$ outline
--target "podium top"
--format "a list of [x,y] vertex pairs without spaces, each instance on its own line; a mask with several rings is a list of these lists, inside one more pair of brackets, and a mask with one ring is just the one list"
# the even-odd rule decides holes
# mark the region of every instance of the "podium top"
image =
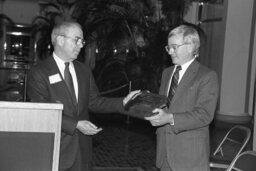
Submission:
[[47,110],[48,109],[54,110],[54,109],[58,110],[62,110],[63,108],[63,104],[59,103],[43,103],[27,102],[18,102],[4,101],[0,101],[0,108],[15,108],[32,109],[43,109]]

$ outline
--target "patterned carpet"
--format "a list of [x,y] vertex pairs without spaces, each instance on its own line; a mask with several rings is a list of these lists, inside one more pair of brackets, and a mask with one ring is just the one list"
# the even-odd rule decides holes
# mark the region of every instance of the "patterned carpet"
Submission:
[[[131,118],[126,118],[128,117],[123,115],[117,114],[93,114],[92,117],[92,121],[98,126],[104,128],[99,134],[93,136],[93,165],[95,169],[94,171],[160,171],[155,167],[156,145],[156,141],[155,128],[150,125],[147,121]],[[210,127],[211,143],[211,151],[216,148],[219,143],[225,134],[232,126],[225,123],[215,128],[214,124]],[[251,141],[246,149],[251,149],[252,144]],[[212,171],[222,171],[224,170],[218,169],[212,169]],[[230,147],[230,151],[233,151],[234,147]]]
[[[147,171],[156,171],[155,164],[156,148],[155,150],[156,144],[155,140],[156,136],[155,133],[155,129],[147,122],[140,120],[135,120],[131,118],[128,121],[126,116],[116,114],[96,114],[93,118],[95,124],[103,128],[103,130],[98,134],[93,136],[93,167],[109,168],[107,167],[116,168],[120,168],[125,169],[130,167]],[[129,123],[126,122],[129,121]]]

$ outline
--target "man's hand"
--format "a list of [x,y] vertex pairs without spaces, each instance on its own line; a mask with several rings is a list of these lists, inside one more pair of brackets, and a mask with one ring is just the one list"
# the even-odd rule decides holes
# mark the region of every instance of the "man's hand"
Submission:
[[123,105],[125,106],[129,100],[130,101],[132,99],[133,99],[140,94],[141,94],[141,90],[134,90],[136,91],[131,91],[123,100]]
[[172,125],[174,124],[173,115],[165,112],[163,109],[157,108],[155,109],[151,112],[156,114],[154,115],[149,117],[145,117],[146,120],[150,121],[151,125],[154,126],[161,126],[166,124],[170,124]]
[[96,134],[102,130],[102,128],[99,128],[95,125],[89,121],[85,120],[81,120],[80,122],[79,120],[76,128],[84,134],[87,135],[92,135]]

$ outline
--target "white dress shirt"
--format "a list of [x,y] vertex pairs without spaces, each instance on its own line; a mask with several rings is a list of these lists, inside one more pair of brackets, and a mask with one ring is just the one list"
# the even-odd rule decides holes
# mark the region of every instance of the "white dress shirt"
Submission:
[[[195,59],[194,57],[193,59],[182,65],[181,66],[182,69],[179,71],[179,77],[178,84],[179,84],[181,80],[187,69],[190,65]],[[175,67],[169,81],[168,86],[167,96],[168,96],[171,82],[173,75],[176,69],[177,65],[175,65]]]
[[[72,78],[75,92],[76,98],[77,101],[78,99],[78,85],[76,73],[74,67],[73,62],[70,62],[69,68]],[[53,52],[53,57],[56,62],[62,76],[63,79],[64,77],[65,61],[64,61],[60,58],[54,53]]]

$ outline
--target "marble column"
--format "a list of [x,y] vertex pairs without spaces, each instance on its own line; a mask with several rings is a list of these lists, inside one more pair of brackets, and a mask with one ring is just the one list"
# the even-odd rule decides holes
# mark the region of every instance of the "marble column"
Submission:
[[[204,64],[213,69],[218,73],[220,85],[220,93],[218,105],[216,111],[215,119],[218,120],[237,124],[241,124],[249,122],[253,116],[255,101],[254,103],[255,73],[256,68],[255,64],[256,60],[255,50],[255,13],[254,0],[247,0],[243,1],[239,0],[224,0],[223,3],[217,4],[206,4],[203,6],[202,19],[203,23],[199,26],[205,31],[207,37],[207,41],[202,50],[203,54],[199,60]],[[206,21],[209,19],[220,18],[221,20]],[[191,11],[197,11],[198,6],[194,5],[194,9]],[[198,20],[197,22],[194,24],[198,24]]]

